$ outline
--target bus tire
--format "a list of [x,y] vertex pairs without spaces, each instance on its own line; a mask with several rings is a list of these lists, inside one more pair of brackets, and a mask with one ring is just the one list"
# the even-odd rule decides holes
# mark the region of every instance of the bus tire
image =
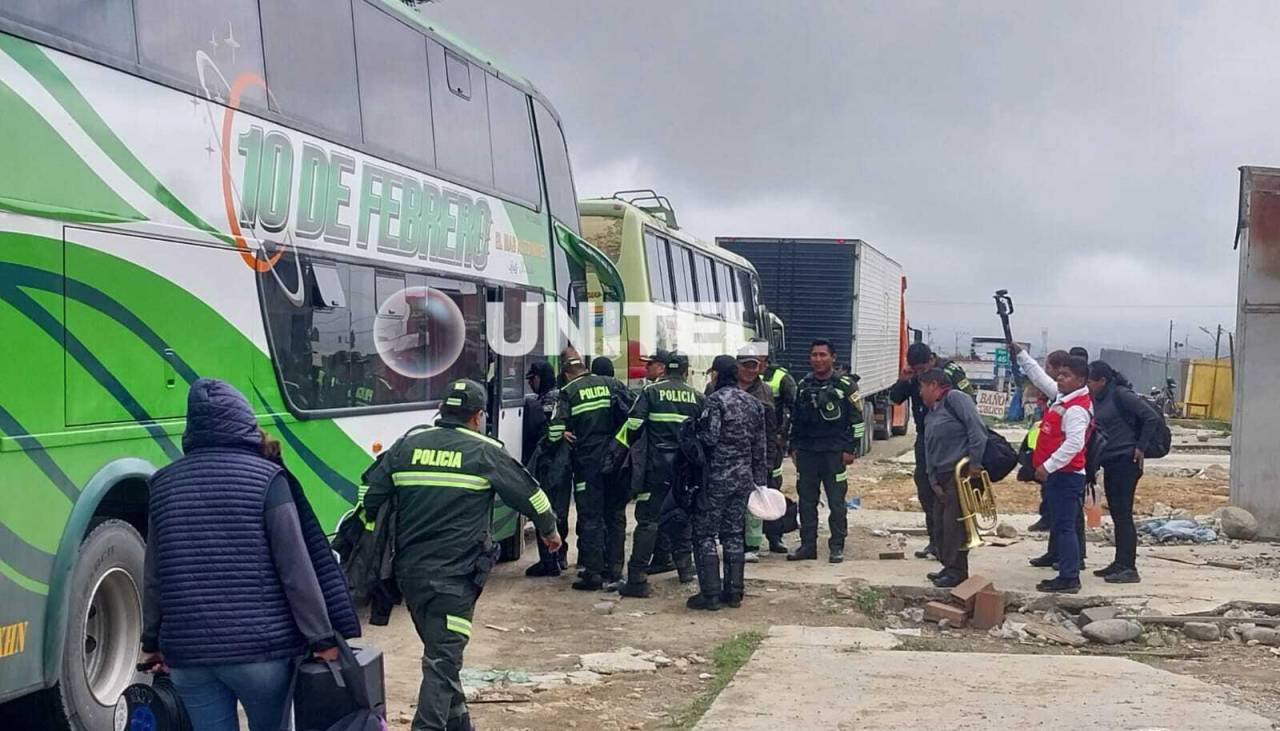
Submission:
[[524,546],[524,533],[525,521],[524,516],[518,514],[516,522],[516,528],[511,536],[500,541],[500,547],[499,562],[507,562],[516,561],[520,559],[522,555]]
[[142,628],[142,592],[146,544],[133,526],[123,520],[109,519],[97,525],[82,542],[78,559],[72,572],[66,610],[66,637],[62,651],[62,666],[58,684],[47,691],[49,711],[48,727],[70,731],[95,731],[114,728],[115,704],[126,687],[143,678],[136,672]]
[[899,436],[906,436],[908,429],[907,425],[903,424],[904,425],[896,425],[892,426],[891,431],[892,436],[898,437]]

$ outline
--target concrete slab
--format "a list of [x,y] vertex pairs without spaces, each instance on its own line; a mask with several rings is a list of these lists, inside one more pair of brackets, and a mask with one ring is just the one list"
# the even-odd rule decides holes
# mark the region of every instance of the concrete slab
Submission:
[[892,649],[898,647],[901,642],[899,638],[887,632],[866,628],[826,627],[816,627],[793,625],[779,625],[769,627],[767,636],[779,642],[798,647],[814,647],[840,649]]
[[1172,674],[1123,658],[894,651],[890,650],[850,651],[846,648],[792,644],[785,629],[766,638],[753,657],[718,698],[696,727],[697,731],[775,731],[779,729],[982,729],[1064,729],[1089,730],[1187,728],[1189,724],[1206,731],[1271,731],[1271,720],[1223,701],[1223,690],[1190,677]]
[[[1077,598],[1098,598],[1109,602],[1144,603],[1150,609],[1172,615],[1205,612],[1235,600],[1280,604],[1280,586],[1271,570],[1236,570],[1189,564],[1155,558],[1159,556],[1197,560],[1245,560],[1263,554],[1276,554],[1276,549],[1268,543],[1250,543],[1237,545],[1139,546],[1138,562],[1143,581],[1138,584],[1108,584],[1086,572],[1082,576],[1083,589]],[[825,561],[825,539],[819,538],[819,562],[785,562],[785,557],[765,554],[760,563],[749,565],[746,577],[781,582],[834,585],[851,578],[862,579],[875,586],[929,588],[925,574],[936,569],[937,563],[911,558],[904,560],[878,560],[873,552],[863,556],[847,551],[845,563],[833,566]],[[1034,589],[1037,582],[1052,575],[1049,571],[1031,567],[1027,560],[1044,552],[1045,539],[1027,533],[1020,542],[1008,547],[985,546],[970,553],[970,571],[991,578],[998,590],[1038,596]],[[923,528],[923,517],[915,513],[861,510],[849,513],[854,530]],[[1114,548],[1090,543],[1088,566],[1097,569],[1110,561]],[[1037,518],[1031,515],[1013,515],[1000,518],[1022,530]],[[928,541],[922,536],[909,536],[906,547],[908,557]]]

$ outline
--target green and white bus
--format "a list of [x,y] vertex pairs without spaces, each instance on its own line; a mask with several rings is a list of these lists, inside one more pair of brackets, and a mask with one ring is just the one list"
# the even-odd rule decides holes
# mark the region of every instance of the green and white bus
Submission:
[[[110,729],[119,693],[135,678],[149,474],[180,455],[187,385],[199,376],[225,378],[249,397],[327,526],[351,508],[370,457],[413,425],[432,421],[445,383],[462,375],[490,383],[489,432],[518,450],[526,361],[553,347],[510,358],[494,353],[491,311],[516,312],[533,302],[554,334],[556,312],[573,313],[585,294],[587,265],[619,287],[607,259],[582,241],[569,161],[557,113],[526,80],[439,31],[398,0],[5,0],[0,5],[0,326],[7,352],[0,360],[0,702],[34,728]],[[494,519],[508,557],[520,553],[520,527],[511,510],[499,510]]]
[[[608,257],[621,276],[628,303],[621,316],[625,355],[618,356],[615,371],[625,372],[632,386],[643,382],[645,366],[641,358],[656,349],[678,349],[690,356],[690,382],[701,388],[706,382],[705,372],[717,354],[735,354],[743,344],[756,337],[767,340],[772,348],[781,349],[784,337],[783,323],[760,303],[758,276],[749,260],[679,229],[671,201],[651,190],[620,191],[609,197],[579,200],[583,236]],[[588,267],[589,295],[593,304],[599,300],[595,268]]]

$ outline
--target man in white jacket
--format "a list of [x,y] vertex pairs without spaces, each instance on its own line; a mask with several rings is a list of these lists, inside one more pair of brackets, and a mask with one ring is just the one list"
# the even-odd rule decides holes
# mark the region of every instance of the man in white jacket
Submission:
[[1084,358],[1070,357],[1055,379],[1051,379],[1035,361],[1012,342],[1009,347],[1017,356],[1019,365],[1038,389],[1054,398],[1042,421],[1032,460],[1037,479],[1043,482],[1049,510],[1052,553],[1057,561],[1059,574],[1056,578],[1040,582],[1036,588],[1041,591],[1075,593],[1079,591],[1080,547],[1076,537],[1076,521],[1084,491],[1086,447],[1092,423],[1092,401],[1087,387],[1088,365]]

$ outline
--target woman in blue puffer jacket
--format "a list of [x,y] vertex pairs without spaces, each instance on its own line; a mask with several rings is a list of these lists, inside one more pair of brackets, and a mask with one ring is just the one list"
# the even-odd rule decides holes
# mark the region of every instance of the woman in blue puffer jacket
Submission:
[[145,567],[143,661],[167,669],[197,731],[238,731],[237,702],[243,705],[252,731],[276,731],[285,716],[294,661],[308,654],[336,660],[336,636],[357,637],[361,632],[343,576],[331,554],[324,533],[298,485],[279,460],[279,444],[265,436],[248,401],[233,386],[215,379],[198,379],[190,388],[182,457],[156,472],[150,480],[148,541]]

